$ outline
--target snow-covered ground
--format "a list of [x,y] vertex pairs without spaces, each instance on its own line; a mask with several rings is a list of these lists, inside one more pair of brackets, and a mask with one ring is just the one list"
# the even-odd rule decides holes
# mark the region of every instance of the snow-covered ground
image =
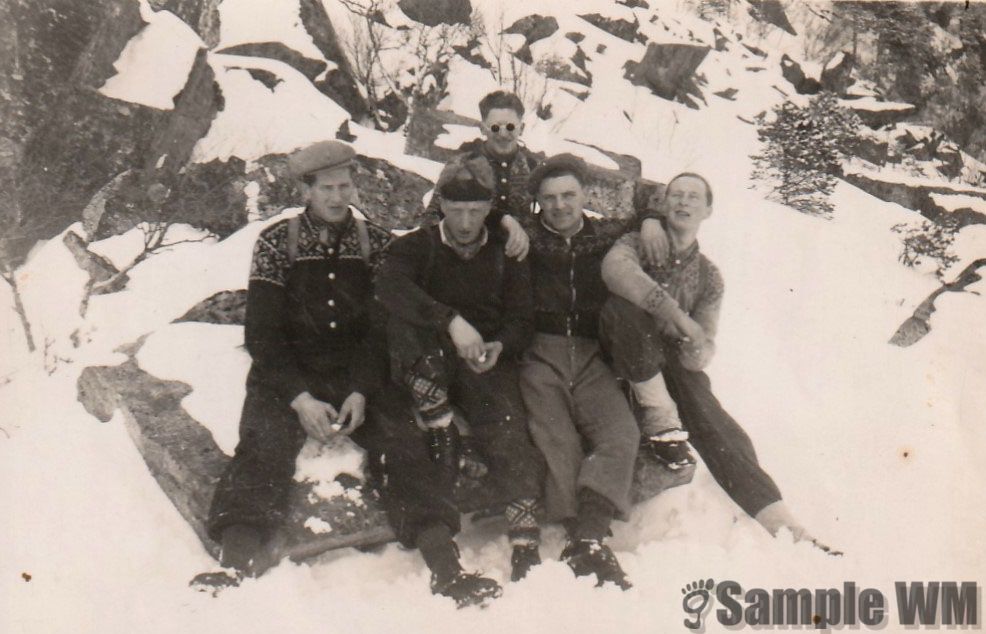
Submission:
[[[195,388],[183,405],[211,431],[224,452],[233,450],[247,364],[240,327],[169,323],[213,292],[245,287],[251,246],[264,223],[252,223],[224,241],[182,244],[137,266],[125,291],[93,298],[85,319],[76,310],[85,280],[59,238],[37,247],[18,277],[41,354],[27,355],[8,289],[0,284],[0,509],[0,631],[6,632],[519,632],[670,632],[682,629],[682,587],[699,579],[736,580],[746,588],[828,588],[850,581],[893,595],[894,580],[986,580],[983,449],[986,445],[986,299],[972,292],[941,296],[929,335],[910,348],[891,347],[886,340],[938,282],[931,273],[906,269],[897,262],[900,236],[889,227],[915,219],[914,213],[842,183],[835,189],[833,219],[811,218],[766,200],[749,186],[749,154],[756,149],[755,129],[741,121],[779,99],[780,52],[797,49],[788,34],[745,40],[769,50],[768,70],[749,73],[739,51],[709,53],[706,95],[729,86],[740,90],[735,102],[714,97],[699,111],[666,101],[623,80],[622,64],[646,48],[614,38],[578,18],[577,14],[650,15],[602,1],[501,3],[475,2],[489,19],[502,9],[507,24],[528,13],[556,16],[560,35],[581,31],[594,91],[562,121],[526,120],[531,141],[549,150],[580,147],[596,163],[610,160],[587,145],[640,157],[645,177],[664,180],[680,170],[699,171],[710,178],[717,200],[699,242],[725,275],[726,293],[716,358],[709,371],[716,393],[749,434],[794,512],[818,538],[846,552],[838,559],[783,536],[774,540],[738,509],[700,465],[693,482],[637,507],[628,522],[615,524],[612,544],[635,586],[627,593],[575,578],[557,558],[564,541],[556,526],[546,532],[543,564],[521,583],[509,584],[509,549],[497,520],[469,525],[459,539],[465,564],[504,581],[505,595],[485,610],[461,610],[428,592],[428,574],[419,556],[392,544],[374,552],[338,551],[305,565],[288,563],[215,599],[186,588],[189,578],[214,564],[153,479],[119,419],[99,423],[77,403],[76,380],[83,367],[124,361],[113,349],[149,335],[137,359],[142,368],[160,378],[185,381]],[[271,61],[269,68],[285,81],[265,96],[270,106],[250,103],[246,71],[231,68],[262,63],[213,54],[228,108],[198,148],[202,159],[235,154],[247,159],[334,134],[345,114],[320,93],[309,94],[295,71]],[[236,11],[261,12],[259,3],[225,1],[223,44],[283,39],[311,58],[318,52],[298,29],[290,7],[271,8],[269,24]],[[359,150],[435,178],[439,165],[402,154],[403,137],[350,125]],[[447,107],[475,118],[475,104],[489,86],[467,78],[478,69],[460,60],[453,66]],[[360,454],[343,446],[321,460],[310,447],[300,463],[299,477],[317,478],[355,469]],[[986,253],[986,230],[972,226],[959,233],[957,270]],[[681,2],[661,4],[660,15],[676,31],[711,31]],[[120,266],[135,255],[136,233],[92,245]],[[305,120],[260,125],[262,109],[290,101]],[[668,39],[662,26],[641,19],[642,29]],[[885,631],[902,631],[893,613]],[[722,628],[707,617],[710,632]],[[980,281],[968,290],[986,292]]]

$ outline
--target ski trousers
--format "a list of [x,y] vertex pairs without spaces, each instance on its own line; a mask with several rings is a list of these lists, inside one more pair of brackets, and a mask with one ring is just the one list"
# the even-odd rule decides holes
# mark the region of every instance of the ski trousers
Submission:
[[754,516],[766,506],[781,499],[781,493],[773,480],[759,464],[752,441],[742,428],[725,410],[713,394],[709,377],[703,371],[689,371],[681,366],[675,353],[676,343],[667,338],[652,315],[623,298],[610,296],[600,315],[600,340],[612,358],[614,369],[618,375],[632,382],[646,381],[662,373],[669,392],[676,403],[683,426],[689,434],[689,440],[715,479],[730,497],[750,516]]
[[[242,524],[259,528],[268,539],[285,518],[289,491],[296,468],[296,458],[308,436],[288,402],[268,387],[261,374],[253,368],[248,378],[247,391],[240,422],[240,438],[233,457],[219,481],[212,500],[208,525],[209,536],[219,542],[227,525]],[[418,532],[439,522],[448,525],[454,534],[460,529],[460,520],[451,485],[430,458],[424,437],[414,422],[410,401],[397,390],[386,388],[368,402],[365,423],[349,437],[368,452],[368,479],[377,485],[389,521],[402,545],[413,548]],[[348,369],[311,376],[312,395],[338,409],[349,393],[350,385]]]

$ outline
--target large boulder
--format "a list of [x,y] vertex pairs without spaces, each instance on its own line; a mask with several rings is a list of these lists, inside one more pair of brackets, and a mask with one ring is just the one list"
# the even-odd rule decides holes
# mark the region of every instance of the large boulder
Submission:
[[398,6],[410,19],[429,26],[437,26],[441,24],[455,25],[456,24],[469,25],[471,20],[472,8],[470,0],[398,0]]
[[[19,120],[26,125],[17,134],[28,133],[21,144],[22,152],[17,175],[17,205],[30,222],[24,226],[24,247],[28,249],[35,240],[56,234],[76,220],[95,192],[114,176],[142,161],[153,138],[153,132],[165,116],[162,112],[148,107],[111,100],[96,92],[115,72],[113,64],[127,43],[145,25],[133,0],[108,0],[95,7],[87,7],[85,16],[77,16],[67,3],[50,3],[49,13],[41,6],[16,3],[16,28],[23,27],[24,47],[17,57],[23,64],[18,75],[37,69],[51,84],[37,87],[33,78],[22,77],[17,86],[22,96],[14,99],[12,126]],[[97,20],[98,27],[91,30],[92,20]],[[49,51],[40,50],[41,45],[51,46]],[[85,41],[75,39],[85,34]]]
[[[208,538],[206,526],[213,491],[229,460],[217,445],[210,432],[184,410],[180,402],[192,391],[187,384],[159,379],[142,370],[132,358],[117,367],[89,367],[82,372],[77,385],[79,400],[90,414],[105,422],[118,410],[125,426],[152,475],[211,555],[218,558],[220,545]],[[285,557],[300,560],[337,548],[374,545],[393,540],[394,536],[375,490],[355,477],[343,474],[336,477],[332,487],[321,487],[308,480],[294,482],[289,493],[289,509],[284,523],[272,540],[266,557],[270,565]],[[632,497],[637,502],[651,498],[667,488],[690,482],[695,468],[670,471],[641,455],[638,460]],[[456,496],[460,510],[499,513],[509,500],[497,499],[488,487],[474,483],[458,487]],[[135,354],[139,343],[125,352]]]
[[628,78],[633,84],[648,86],[656,95],[669,100],[676,100],[692,107],[697,107],[693,97],[702,98],[701,91],[696,82],[695,72],[710,51],[710,47],[689,44],[673,43],[652,43],[648,47],[644,56],[638,63],[628,62],[626,69]]

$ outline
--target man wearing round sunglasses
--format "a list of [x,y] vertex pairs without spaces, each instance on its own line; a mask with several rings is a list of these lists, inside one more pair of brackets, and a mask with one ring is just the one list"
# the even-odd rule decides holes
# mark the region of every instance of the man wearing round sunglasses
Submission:
[[[493,206],[486,222],[488,228],[494,230],[498,227],[506,233],[507,238],[505,248],[508,257],[522,259],[526,256],[529,245],[528,237],[517,218],[530,212],[532,198],[527,189],[527,180],[538,161],[519,140],[524,130],[523,118],[525,109],[520,99],[515,94],[499,90],[486,95],[479,104],[483,137],[464,143],[458,150],[464,154],[482,154],[489,162],[494,172],[494,191]],[[436,215],[442,216],[438,196],[433,196],[428,210]]]

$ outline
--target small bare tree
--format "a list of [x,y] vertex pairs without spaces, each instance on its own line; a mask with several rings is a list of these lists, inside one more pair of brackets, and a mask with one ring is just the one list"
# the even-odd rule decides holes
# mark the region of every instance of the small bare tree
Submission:
[[381,130],[388,127],[380,116],[380,106],[389,95],[399,100],[407,112],[420,102],[435,103],[443,97],[447,89],[447,69],[455,46],[465,42],[469,31],[465,25],[441,24],[433,27],[416,23],[408,28],[392,29],[384,23],[384,10],[388,5],[387,0],[339,0],[351,15],[352,34],[344,44],[355,72],[371,106],[375,123]]

